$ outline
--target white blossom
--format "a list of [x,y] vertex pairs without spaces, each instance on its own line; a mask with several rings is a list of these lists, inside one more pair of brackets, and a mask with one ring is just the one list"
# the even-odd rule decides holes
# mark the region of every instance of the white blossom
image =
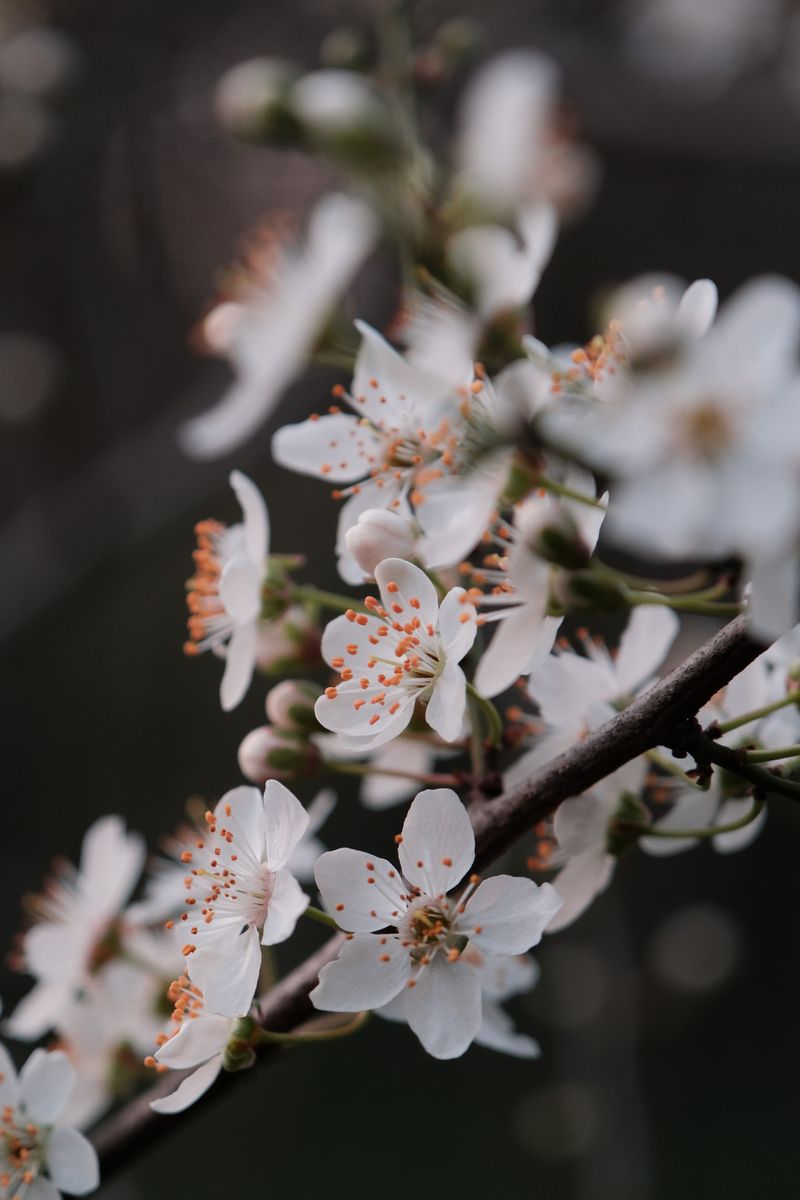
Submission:
[[321,646],[324,659],[341,674],[337,684],[327,688],[314,707],[322,727],[339,734],[356,748],[372,749],[399,735],[410,723],[416,703],[424,704],[426,721],[446,742],[456,740],[461,730],[466,704],[466,678],[459,664],[473,644],[477,630],[477,613],[464,588],[451,588],[440,605],[435,587],[422,570],[400,559],[388,559],[378,565],[375,574],[382,600],[367,599],[368,614],[351,611],[333,620],[326,628]]
[[270,532],[268,511],[260,492],[250,479],[237,470],[230,474],[230,483],[242,508],[243,521],[229,527],[215,521],[202,521],[196,527],[199,548],[195,552],[196,573],[191,581],[187,601],[191,614],[188,621],[190,639],[184,647],[186,653],[195,654],[209,649],[226,660],[220,690],[220,701],[224,711],[229,711],[238,705],[248,689],[257,662],[262,583],[267,565]]
[[481,882],[474,875],[459,896],[451,899],[447,893],[461,881],[474,859],[474,837],[467,813],[456,794],[447,788],[422,791],[411,804],[399,840],[400,871],[387,861],[344,847],[321,856],[315,876],[326,907],[351,934],[336,960],[323,968],[311,998],[318,1010],[342,1012],[378,1009],[403,994],[405,1018],[428,1052],[440,1059],[460,1056],[480,1032],[483,1017],[481,975],[464,951],[469,945],[483,957],[521,954],[539,941],[542,932],[562,904],[551,885],[538,886],[530,880],[499,875]]
[[225,794],[206,819],[208,830],[202,845],[185,852],[187,909],[176,924],[192,981],[202,989],[208,1010],[228,1017],[246,1014],[255,993],[261,964],[261,945],[272,945],[288,939],[309,901],[287,864],[308,827],[308,814],[292,793],[276,780],[269,780],[262,796],[256,788],[241,786]]
[[186,423],[181,432],[181,442],[187,453],[198,458],[217,458],[242,444],[267,418],[284,391],[304,367],[330,311],[373,246],[376,238],[375,218],[362,202],[342,194],[330,194],[319,202],[310,219],[305,247],[287,247],[267,278],[245,299],[231,325],[228,355],[238,378],[216,407]]
[[162,1037],[151,1064],[162,1071],[169,1069],[191,1071],[172,1092],[151,1102],[150,1108],[163,1115],[170,1115],[183,1111],[197,1100],[212,1086],[222,1069],[224,1051],[233,1034],[238,1018],[220,1015],[207,1011],[202,991],[186,976],[182,975],[170,985],[168,995],[174,1005],[170,1031]]
[[0,1197],[7,1200],[57,1200],[61,1192],[82,1196],[94,1191],[100,1182],[97,1154],[89,1141],[71,1126],[61,1123],[61,1117],[76,1082],[75,1069],[63,1051],[34,1050],[18,1075],[5,1047],[0,1044]]

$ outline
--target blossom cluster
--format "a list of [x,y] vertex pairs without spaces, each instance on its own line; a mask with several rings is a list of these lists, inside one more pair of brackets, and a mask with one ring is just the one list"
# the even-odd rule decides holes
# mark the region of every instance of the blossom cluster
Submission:
[[[243,736],[237,762],[247,781],[188,818],[146,870],[144,842],[111,815],[86,833],[79,867],[62,867],[38,901],[16,959],[36,984],[4,1024],[15,1039],[57,1038],[58,1050],[36,1050],[19,1077],[5,1065],[0,1194],[44,1200],[56,1187],[79,1195],[96,1185],[96,1164],[74,1125],[84,1127],[155,1071],[167,1077],[151,1107],[162,1114],[185,1110],[225,1071],[250,1065],[262,1041],[305,1035],[262,1028],[262,1005],[275,972],[271,948],[289,941],[304,914],[340,934],[310,996],[320,1017],[312,1036],[348,1031],[368,1011],[409,1026],[429,1055],[454,1059],[475,1042],[527,1059],[540,1050],[499,1005],[537,982],[530,948],[580,917],[633,846],[662,856],[709,842],[721,854],[744,848],[763,825],[772,773],[753,783],[757,763],[800,761],[800,626],[796,626],[800,553],[799,289],[783,278],[750,281],[719,310],[713,283],[644,277],[610,297],[606,327],[586,344],[549,347],[532,334],[530,303],[555,244],[560,220],[590,190],[591,157],[560,131],[557,69],[542,56],[517,49],[483,66],[464,95],[449,156],[441,162],[397,116],[371,75],[341,67],[309,73],[263,59],[239,66],[222,81],[218,106],[229,127],[252,140],[281,139],[323,156],[346,180],[314,208],[304,241],[276,225],[201,323],[206,348],[229,361],[235,381],[215,408],[192,419],[179,434],[188,454],[212,460],[259,432],[289,384],[313,361],[335,365],[342,374],[315,413],[281,426],[271,439],[272,462],[331,487],[340,507],[331,556],[348,591],[335,594],[302,579],[305,546],[279,551],[261,490],[238,469],[229,475],[242,520],[198,523],[185,652],[221,657],[220,707],[231,713],[263,673],[273,676],[263,725]],[[729,748],[747,772],[720,771],[672,744],[633,758],[532,829],[509,874],[473,874],[476,847],[468,801],[490,813],[492,796],[523,784],[650,688],[679,644],[683,611],[720,620],[741,611],[768,649],[696,714],[710,744]],[[394,861],[353,847],[326,850],[315,835],[337,801],[331,780],[359,775],[364,810],[407,804]],[[388,226],[415,266],[387,331],[345,316],[344,295]],[[583,627],[594,613],[612,612],[621,631],[612,647]],[[645,563],[638,577],[612,564],[627,554]],[[293,792],[319,782],[326,785],[308,805]]]

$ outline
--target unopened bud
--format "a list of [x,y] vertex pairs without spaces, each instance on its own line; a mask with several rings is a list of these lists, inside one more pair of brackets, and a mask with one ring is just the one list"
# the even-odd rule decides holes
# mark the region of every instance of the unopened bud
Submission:
[[275,619],[264,623],[259,628],[257,642],[257,665],[261,671],[285,674],[291,671],[301,671],[305,665],[319,663],[320,627],[301,605],[293,605]]
[[346,532],[345,541],[348,549],[366,575],[372,577],[378,563],[387,558],[399,558],[408,560],[414,556],[416,548],[416,540],[413,521],[387,509],[368,509],[360,515],[356,524]]
[[318,730],[318,724],[314,712],[314,703],[319,693],[319,689],[303,680],[284,680],[269,691],[266,700],[266,713],[273,725],[283,729],[295,731],[307,731]]
[[628,607],[628,601],[624,587],[614,581],[601,578],[588,569],[582,571],[560,572],[553,586],[556,598],[566,609],[597,609],[603,611],[614,611]]
[[371,167],[377,164],[385,165],[398,157],[399,143],[385,104],[374,86],[362,76],[347,70],[328,69],[311,73],[298,80],[291,89],[290,100],[293,115],[302,127],[309,143],[349,167]]
[[262,785],[270,779],[292,779],[315,773],[319,762],[319,753],[313,745],[304,741],[296,741],[287,737],[270,726],[263,726],[252,731],[243,739],[238,751],[238,760],[240,768],[245,777],[254,783]]
[[274,142],[280,144],[292,144],[300,140],[301,132],[287,99],[290,88],[299,73],[297,68],[284,61],[265,57],[248,60],[227,71],[219,81],[216,93],[216,107],[219,118],[224,127],[237,137],[250,142]]

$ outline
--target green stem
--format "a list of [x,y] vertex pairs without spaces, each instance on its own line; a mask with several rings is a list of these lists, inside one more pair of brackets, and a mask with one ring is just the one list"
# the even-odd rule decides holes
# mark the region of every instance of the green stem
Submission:
[[280,1033],[260,1029],[255,1032],[254,1039],[255,1044],[266,1043],[288,1045],[297,1045],[317,1043],[334,1040],[348,1036],[357,1032],[365,1025],[370,1015],[368,1010],[357,1014],[353,1019],[329,1030],[310,1031],[306,1033]]
[[704,791],[705,789],[695,780],[691,778],[675,763],[659,753],[657,750],[645,751],[645,757],[651,762],[662,770],[678,778],[684,783],[698,790]]
[[320,909],[310,905],[305,910],[303,915],[340,933],[340,927],[332,916]]
[[502,742],[503,728],[502,719],[491,701],[476,690],[472,684],[467,682],[467,694],[469,698],[474,716],[479,718],[472,723],[479,726],[484,723],[487,731],[486,736],[490,743],[495,746],[500,746]]
[[454,787],[461,783],[460,777],[454,774],[424,773],[409,772],[398,769],[381,768],[370,764],[325,759],[322,763],[323,767],[341,774],[345,774],[361,776],[380,775],[404,779],[429,786],[441,786]]
[[593,569],[598,571],[608,578],[621,582],[635,589],[644,590],[656,589],[661,592],[667,594],[684,593],[689,592],[695,594],[702,589],[702,585],[708,581],[709,571],[704,569],[680,578],[668,580],[661,579],[655,580],[621,571],[608,565],[594,556],[592,562]]
[[627,594],[628,603],[632,606],[649,604],[666,606],[674,610],[715,617],[735,616],[741,612],[741,606],[738,602],[722,603],[715,603],[702,598],[696,599],[692,596],[669,596],[662,593],[641,591],[630,589]]
[[319,589],[311,585],[295,585],[291,588],[290,595],[293,602],[313,604],[339,612],[345,612],[349,610],[364,613],[369,612],[359,600],[336,593]]
[[661,829],[657,826],[631,823],[624,822],[624,829],[640,832],[642,836],[653,836],[667,839],[710,838],[717,835],[735,831],[746,826],[756,819],[764,807],[764,800],[756,798],[751,809],[741,818],[723,825],[685,830]]
[[571,488],[545,475],[539,474],[536,480],[536,485],[552,493],[579,503],[606,511],[606,504],[596,498],[591,497],[577,490]]
[[714,723],[713,729],[721,734],[725,734],[761,718],[790,705],[800,705],[800,690],[788,693],[785,697],[772,703],[753,710],[724,722]]
[[795,745],[772,749],[768,749],[752,751],[746,751],[746,758],[749,763],[754,763],[769,762],[773,760],[792,758],[800,756],[800,745]]

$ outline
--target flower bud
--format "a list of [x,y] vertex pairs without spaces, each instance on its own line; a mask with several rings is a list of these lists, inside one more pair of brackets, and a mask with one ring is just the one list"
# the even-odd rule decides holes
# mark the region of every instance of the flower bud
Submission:
[[603,611],[612,611],[629,607],[623,586],[613,581],[599,577],[590,570],[559,573],[553,587],[556,600],[567,609],[595,609]]
[[291,144],[300,140],[301,132],[287,100],[289,89],[298,74],[297,68],[283,61],[264,57],[247,60],[227,71],[218,83],[216,94],[217,113],[223,126],[240,139],[252,142],[275,142],[281,144]]
[[266,713],[273,725],[281,729],[303,732],[318,731],[319,727],[314,712],[314,703],[319,693],[319,689],[303,680],[284,680],[269,691],[266,700]]
[[245,777],[254,783],[262,785],[269,779],[291,779],[316,772],[319,760],[319,754],[315,747],[309,743],[292,739],[269,726],[263,726],[252,731],[243,739],[238,751],[238,760],[240,768]]
[[302,127],[310,144],[350,167],[370,167],[395,160],[398,156],[399,144],[386,107],[374,86],[362,76],[347,70],[326,69],[311,73],[298,80],[291,89],[290,102],[293,115]]
[[387,509],[368,509],[360,515],[356,524],[346,532],[345,541],[348,549],[367,576],[373,576],[377,564],[387,558],[411,559],[415,555],[416,543],[413,521]]
[[305,665],[319,662],[320,631],[318,625],[301,605],[293,605],[275,619],[264,623],[259,628],[257,642],[257,665],[261,671],[284,674],[290,671],[302,670]]

